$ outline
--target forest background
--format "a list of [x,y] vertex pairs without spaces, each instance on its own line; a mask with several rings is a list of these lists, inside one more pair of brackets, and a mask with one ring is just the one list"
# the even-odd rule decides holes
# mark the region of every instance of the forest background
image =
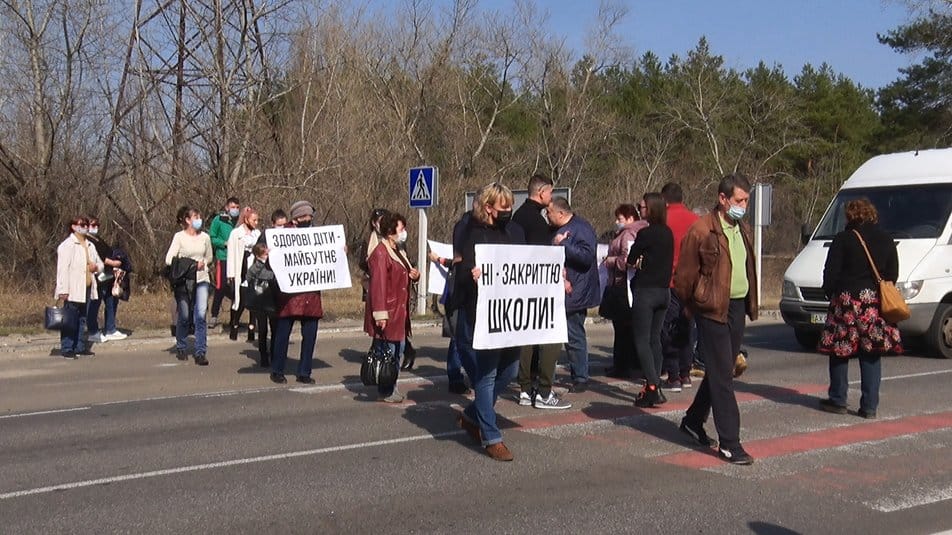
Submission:
[[365,235],[369,211],[378,205],[407,213],[407,168],[425,164],[440,167],[440,204],[429,212],[431,238],[446,240],[463,207],[463,194],[495,179],[520,189],[537,171],[572,189],[574,207],[600,231],[611,229],[613,208],[673,180],[683,185],[689,207],[709,207],[720,176],[737,170],[774,186],[773,223],[765,232],[765,253],[791,256],[799,246],[800,226],[815,224],[840,184],[859,164],[876,153],[952,146],[952,3],[946,0],[910,4],[910,22],[878,37],[884,46],[922,58],[884,88],[865,88],[826,65],[805,65],[791,80],[780,65],[763,63],[749,70],[732,69],[704,38],[685,54],[661,59],[649,51],[635,56],[617,28],[627,11],[618,4],[602,2],[581,54],[572,53],[546,23],[543,1],[517,0],[509,12],[486,11],[474,0],[435,5],[424,0],[407,0],[389,16],[354,2],[273,0],[0,0],[0,210],[0,255],[7,263],[2,290],[8,301],[23,293],[51,294],[57,244],[65,237],[67,220],[75,214],[98,214],[108,240],[121,242],[131,253],[140,290],[155,290],[180,205],[199,207],[209,222],[229,195],[257,208],[263,216],[298,199],[309,199],[317,208],[316,224],[343,223],[354,252]]

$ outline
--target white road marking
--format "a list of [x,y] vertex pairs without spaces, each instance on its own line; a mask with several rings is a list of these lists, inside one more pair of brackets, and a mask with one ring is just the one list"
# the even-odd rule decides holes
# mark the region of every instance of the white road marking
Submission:
[[157,364],[156,367],[175,367],[180,365],[177,363],[159,363],[161,364]]
[[214,469],[300,457],[310,456],[418,441],[435,439],[464,434],[463,430],[421,435],[384,440],[358,443],[278,454],[261,456],[195,465],[95,479],[10,492],[0,494],[0,500],[50,493],[54,492],[115,483]]
[[888,513],[936,503],[943,501],[952,499],[952,484],[944,488],[923,490],[917,493],[916,492],[905,494],[901,497],[891,496],[875,501],[869,502],[864,502],[865,505],[877,511]]
[[6,419],[42,415],[62,413],[83,411],[91,409],[90,405],[89,406],[79,407],[62,409],[42,411],[7,415],[0,416],[0,419]]
[[[882,381],[905,379],[912,378],[936,375],[952,373],[952,369],[947,369],[945,370],[939,370],[935,371],[918,373],[895,376],[885,377],[882,378]],[[851,381],[850,384],[858,384],[862,381],[857,380],[855,381]]]

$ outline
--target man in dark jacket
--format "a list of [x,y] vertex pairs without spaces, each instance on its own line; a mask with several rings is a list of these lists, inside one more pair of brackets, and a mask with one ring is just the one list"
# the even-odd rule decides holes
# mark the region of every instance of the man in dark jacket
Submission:
[[[555,374],[560,348],[558,344],[523,346],[520,351],[520,362],[518,380],[520,387],[519,404],[525,406],[531,406],[541,409],[564,409],[571,408],[571,404],[559,399],[552,391],[552,385]],[[552,197],[553,181],[541,174],[536,174],[530,178],[528,185],[528,198],[513,215],[513,221],[521,228],[525,235],[525,243],[529,245],[551,245],[552,229],[543,214]],[[534,385],[537,381],[537,387],[533,393]]]
[[568,338],[566,349],[570,364],[573,383],[572,392],[581,392],[586,389],[589,378],[589,369],[587,339],[584,324],[588,309],[600,305],[599,280],[597,270],[597,235],[591,224],[573,212],[569,202],[564,197],[555,197],[547,208],[549,224],[557,229],[552,241],[553,245],[565,247],[565,269],[566,293],[565,306],[567,318]]

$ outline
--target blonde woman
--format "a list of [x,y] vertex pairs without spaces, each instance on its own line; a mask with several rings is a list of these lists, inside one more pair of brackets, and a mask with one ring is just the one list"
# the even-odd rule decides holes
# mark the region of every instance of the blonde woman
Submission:
[[[230,339],[237,340],[239,321],[245,307],[240,301],[240,286],[246,275],[248,268],[254,259],[251,253],[261,234],[259,227],[259,214],[254,208],[246,207],[241,211],[236,227],[230,233],[227,244],[226,274],[229,286],[233,291],[229,335]],[[250,318],[248,324],[248,341],[254,341],[255,335],[255,313],[249,313]]]

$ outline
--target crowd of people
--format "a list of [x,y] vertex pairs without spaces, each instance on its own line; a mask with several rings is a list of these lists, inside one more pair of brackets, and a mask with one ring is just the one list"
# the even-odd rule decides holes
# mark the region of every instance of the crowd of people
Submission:
[[[684,206],[682,188],[674,182],[614,209],[616,227],[604,256],[599,258],[596,231],[563,197],[553,197],[554,181],[540,174],[529,178],[527,199],[515,212],[513,191],[497,182],[479,189],[471,206],[453,226],[452,259],[431,253],[429,258],[449,271],[443,296],[449,391],[460,396],[473,390],[473,399],[457,417],[457,424],[495,460],[513,460],[497,423],[496,402],[514,381],[519,385],[518,404],[544,410],[568,409],[573,405],[564,397],[586,391],[590,380],[586,317],[592,308],[611,321],[614,331],[610,377],[644,382],[633,404],[650,410],[666,403],[666,393],[694,387],[693,375],[703,376],[694,399],[680,423],[680,429],[701,447],[714,447],[721,458],[736,465],[754,462],[741,444],[739,411],[733,382],[748,366],[741,345],[747,318],[757,319],[757,280],[750,228],[744,221],[752,186],[741,173],[721,178],[713,210],[700,216]],[[302,326],[296,382],[310,384],[319,321],[323,315],[321,292],[282,293],[276,287],[258,211],[230,197],[207,228],[198,209],[183,206],[176,215],[181,230],[174,235],[165,257],[176,306],[175,351],[178,360],[188,360],[188,337],[193,336],[192,356],[196,365],[208,365],[207,329],[216,326],[224,298],[232,302],[227,332],[236,341],[243,311],[248,308],[247,340],[257,340],[261,367],[270,368],[270,380],[283,384],[290,337],[295,321]],[[862,380],[861,417],[876,417],[882,354],[902,351],[897,328],[879,317],[876,272],[893,282],[898,274],[898,257],[892,240],[878,228],[875,208],[864,198],[846,205],[847,229],[834,238],[824,273],[824,288],[832,303],[819,350],[830,355],[830,389],[820,408],[833,413],[846,414],[848,357],[859,356]],[[564,282],[567,341],[564,345],[571,385],[560,397],[554,386],[561,344],[530,345],[489,350],[473,348],[480,270],[474,258],[478,244],[550,245],[564,248]],[[131,263],[121,244],[108,245],[98,231],[99,219],[78,217],[70,221],[68,237],[59,245],[55,295],[78,314],[61,331],[61,354],[68,359],[90,353],[88,343],[125,338],[116,328],[117,302],[129,298]],[[410,308],[420,273],[406,255],[406,219],[401,214],[381,208],[371,212],[366,248],[358,251],[365,301],[364,328],[375,348],[393,354],[403,370],[413,367]],[[271,214],[271,228],[303,228],[311,226],[316,209],[303,199]],[[379,400],[398,404],[405,399],[395,383],[378,385]],[[267,306],[242,288],[268,288]],[[717,443],[706,434],[704,422],[713,415]],[[98,308],[106,310],[103,330],[99,330]]]

